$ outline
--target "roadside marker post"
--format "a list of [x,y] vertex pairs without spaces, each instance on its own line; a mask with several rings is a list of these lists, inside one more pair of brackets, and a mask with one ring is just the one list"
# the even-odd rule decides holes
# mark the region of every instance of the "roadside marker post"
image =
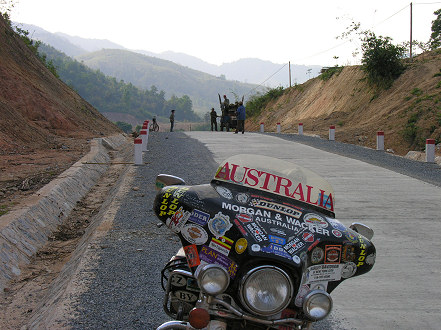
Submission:
[[426,139],[426,162],[434,163],[435,161],[435,139]]
[[384,151],[384,131],[377,131],[377,136],[376,140],[377,144],[377,150]]
[[140,136],[142,140],[142,151],[147,151],[147,130],[143,129],[140,132]]
[[146,139],[145,150],[143,151],[148,151],[147,149],[149,134],[149,120],[147,120],[143,123],[146,125],[146,130],[147,134]]
[[264,124],[262,121],[260,124],[260,133],[264,133]]
[[330,141],[334,141],[335,139],[335,126],[333,125],[332,124],[329,128],[329,139]]
[[303,123],[299,123],[298,126],[298,135],[303,135]]
[[136,138],[134,141],[134,161],[135,165],[142,165],[142,139],[140,138]]
[[281,133],[281,124],[279,123],[277,123],[277,133]]

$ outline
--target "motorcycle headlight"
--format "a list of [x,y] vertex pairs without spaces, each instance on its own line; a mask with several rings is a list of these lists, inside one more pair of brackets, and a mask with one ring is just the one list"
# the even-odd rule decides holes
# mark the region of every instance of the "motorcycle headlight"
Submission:
[[322,290],[313,290],[307,294],[304,298],[303,303],[303,309],[305,313],[308,318],[314,321],[322,320],[329,314],[331,310],[333,305],[331,296],[326,292]]
[[240,298],[245,308],[249,311],[253,313],[266,316],[273,315],[286,308],[292,299],[293,289],[292,281],[286,272],[279,268],[274,266],[260,266],[250,270],[242,279],[240,290]]
[[200,288],[206,293],[214,296],[222,293],[228,288],[230,278],[228,273],[225,269],[218,265],[214,264],[207,264],[202,267],[197,276],[197,280]]

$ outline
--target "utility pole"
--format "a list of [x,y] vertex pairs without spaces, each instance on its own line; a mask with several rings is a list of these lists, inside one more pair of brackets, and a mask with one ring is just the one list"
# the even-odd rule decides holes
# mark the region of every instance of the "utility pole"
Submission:
[[291,73],[290,60],[289,63],[289,87],[291,87]]
[[410,45],[409,48],[410,46],[409,52],[411,61],[412,59],[412,1],[410,4]]

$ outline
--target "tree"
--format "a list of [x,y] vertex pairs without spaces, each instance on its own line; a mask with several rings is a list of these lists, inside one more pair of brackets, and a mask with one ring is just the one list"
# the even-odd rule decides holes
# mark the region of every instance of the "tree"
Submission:
[[124,132],[128,134],[132,132],[132,125],[128,123],[119,121],[118,120],[115,124]]
[[390,37],[376,36],[374,32],[368,30],[363,32],[364,36],[362,39],[362,48],[363,54],[362,58],[363,70],[367,73],[369,81],[375,84],[379,87],[388,88],[392,83],[396,79],[404,72],[405,67],[402,61],[405,51],[404,47],[402,46],[392,44]]
[[375,33],[369,30],[360,30],[360,23],[353,22],[341,36],[340,38],[347,38],[351,40],[351,35],[355,33],[361,39],[362,59],[362,68],[367,74],[369,82],[383,88],[389,88],[393,81],[399,77],[404,71],[405,67],[402,61],[405,53],[405,47],[402,45],[393,45],[391,37],[376,36]]
[[434,12],[435,13],[433,14],[437,16],[435,20],[432,21],[432,25],[431,30],[432,31],[429,43],[430,43],[430,48],[433,50],[440,47],[441,45],[441,9],[439,9]]

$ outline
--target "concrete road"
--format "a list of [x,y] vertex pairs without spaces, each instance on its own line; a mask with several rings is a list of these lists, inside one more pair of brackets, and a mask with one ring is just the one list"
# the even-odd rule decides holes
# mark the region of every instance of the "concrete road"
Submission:
[[261,154],[291,161],[315,171],[329,181],[334,186],[336,217],[347,225],[355,221],[363,222],[375,230],[373,241],[377,249],[376,263],[372,271],[368,274],[345,281],[332,294],[334,301],[334,314],[346,329],[441,329],[441,188],[377,166],[284,140],[276,137],[256,133],[236,134],[220,132],[188,132],[187,134],[205,144],[218,162],[232,155],[243,153]]

